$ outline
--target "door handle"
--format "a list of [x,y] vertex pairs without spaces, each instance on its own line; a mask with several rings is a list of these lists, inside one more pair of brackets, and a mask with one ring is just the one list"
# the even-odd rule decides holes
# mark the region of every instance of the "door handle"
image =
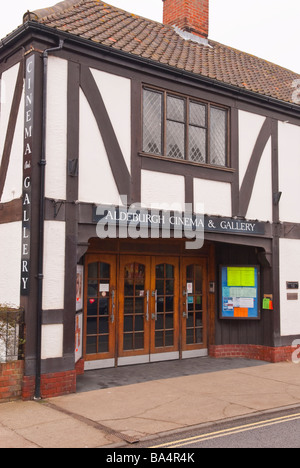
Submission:
[[147,290],[146,293],[146,321],[149,321],[149,290]]
[[155,319],[156,322],[157,318],[157,290],[153,291],[152,292],[152,297],[156,298],[155,299],[155,313],[152,313],[152,319]]
[[112,290],[112,306],[111,319],[111,323],[114,323],[115,315],[115,290]]
[[183,292],[183,296],[185,296],[185,311],[183,313],[183,317],[187,319],[188,319],[189,314],[188,309],[188,294],[187,290],[184,289]]

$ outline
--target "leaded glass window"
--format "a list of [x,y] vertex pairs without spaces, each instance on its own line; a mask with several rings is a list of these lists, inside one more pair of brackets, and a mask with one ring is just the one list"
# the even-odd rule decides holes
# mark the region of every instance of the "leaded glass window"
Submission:
[[145,88],[143,92],[143,145],[142,149],[144,153],[156,156],[160,156],[171,159],[187,161],[198,164],[206,164],[214,166],[229,167],[228,154],[228,109],[206,102],[198,101],[187,96],[175,95],[162,90]]

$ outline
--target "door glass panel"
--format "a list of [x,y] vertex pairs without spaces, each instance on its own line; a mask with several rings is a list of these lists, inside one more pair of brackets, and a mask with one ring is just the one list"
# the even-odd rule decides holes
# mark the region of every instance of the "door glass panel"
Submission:
[[97,337],[95,336],[87,336],[86,345],[86,350],[87,354],[96,354],[97,352]]
[[87,299],[87,314],[86,331],[87,335],[86,340],[86,354],[97,354],[105,352],[108,352],[109,342],[109,325],[110,303],[110,282],[111,268],[109,263],[103,262],[96,262],[88,264]]
[[143,349],[144,347],[144,333],[136,333],[135,336],[135,349]]
[[157,280],[156,283],[156,288],[158,296],[163,295],[164,295],[164,280]]
[[144,328],[145,306],[145,265],[134,262],[124,266],[124,317],[123,340],[123,347],[124,351],[136,350],[144,348]]
[[98,338],[98,352],[101,353],[107,353],[109,350],[109,335],[100,335]]
[[123,346],[124,350],[132,350],[133,348],[133,333],[126,333],[125,335],[124,333],[124,337]]
[[135,318],[135,331],[143,331],[144,329],[144,319],[143,315],[136,315]]
[[97,263],[92,263],[88,265],[88,277],[91,278],[98,278],[98,263],[96,262]]
[[187,294],[186,299],[188,303],[188,316],[186,320],[186,344],[199,344],[203,343],[203,319],[202,312],[203,274],[202,265],[188,265],[186,268],[186,282],[187,280],[186,290]]
[[131,314],[132,314],[133,309],[134,305],[134,300],[135,299],[126,297],[125,299],[124,297],[124,315]]
[[174,346],[174,269],[173,265],[164,263],[156,266],[156,280],[157,302],[157,317],[155,325],[155,348]]
[[166,314],[165,317],[165,324],[167,329],[173,329],[174,327],[174,314]]
[[98,303],[97,299],[91,298],[87,300],[87,314],[88,316],[92,316],[97,315],[97,311]]
[[155,334],[155,346],[156,348],[165,346],[164,345],[164,332],[162,331],[157,331]]
[[98,293],[98,281],[96,280],[89,280],[88,283],[88,296],[91,297],[97,297]]
[[143,314],[144,310],[144,298],[141,298],[139,297],[135,299],[135,313],[138,314]]
[[104,298],[100,297],[99,302],[99,315],[101,316],[110,314],[109,313],[109,300],[108,298]]
[[155,324],[155,328],[158,330],[161,330],[164,326],[164,315],[162,314],[158,314],[157,319]]
[[172,296],[168,296],[170,297],[166,297],[165,302],[165,311],[168,312],[173,312],[174,308],[174,297]]
[[88,318],[87,321],[87,333],[88,335],[97,334],[97,318],[95,317],[91,318]]
[[99,320],[99,328],[101,331],[101,333],[107,333],[108,335],[109,329],[108,317],[100,317]]
[[159,313],[164,312],[164,299],[163,297],[159,297],[157,300],[157,312]]
[[100,276],[103,280],[105,278],[109,279],[110,277],[110,265],[106,263],[101,262],[100,265]]
[[173,346],[174,340],[174,331],[172,330],[166,330],[165,333],[165,346]]
[[124,331],[127,332],[132,332],[133,330],[133,316],[124,316]]

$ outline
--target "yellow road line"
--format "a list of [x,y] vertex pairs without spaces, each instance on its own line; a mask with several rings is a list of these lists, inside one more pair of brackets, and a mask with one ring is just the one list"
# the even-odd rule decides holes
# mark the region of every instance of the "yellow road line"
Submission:
[[263,421],[259,422],[236,427],[234,428],[230,428],[219,431],[204,434],[184,439],[178,440],[165,444],[157,445],[150,448],[160,448],[164,447],[171,448],[178,448],[182,446],[187,445],[190,443],[194,443],[208,440],[226,436],[240,433],[260,428],[291,421],[295,420],[300,419],[300,413],[295,414]]

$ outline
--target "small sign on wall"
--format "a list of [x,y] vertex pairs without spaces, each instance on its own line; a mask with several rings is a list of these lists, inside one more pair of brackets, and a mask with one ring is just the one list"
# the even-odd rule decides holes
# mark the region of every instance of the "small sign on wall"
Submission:
[[286,284],[286,289],[291,290],[298,290],[299,288],[299,282],[297,281],[287,281]]

